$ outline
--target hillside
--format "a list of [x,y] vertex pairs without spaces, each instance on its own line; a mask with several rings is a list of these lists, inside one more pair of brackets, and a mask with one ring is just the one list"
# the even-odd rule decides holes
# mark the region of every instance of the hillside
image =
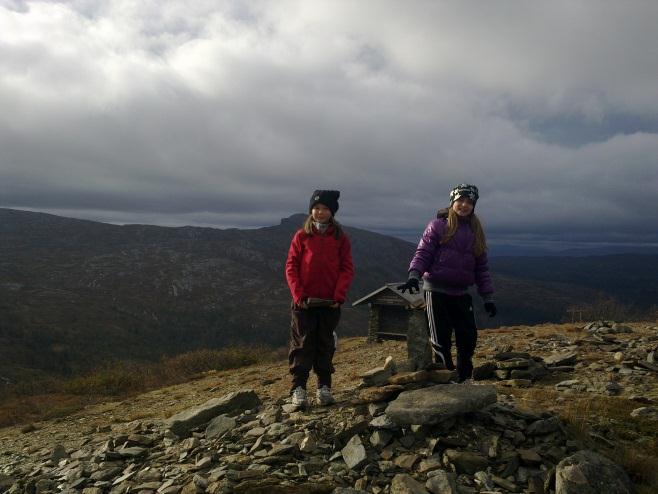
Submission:
[[[0,375],[12,377],[18,367],[62,373],[76,372],[108,359],[154,358],[195,348],[228,346],[239,343],[283,345],[288,333],[290,296],[284,277],[283,268],[292,233],[301,225],[303,215],[283,219],[280,225],[252,230],[224,230],[191,227],[171,228],[137,225],[118,226],[35,213],[0,209]],[[347,228],[353,242],[353,254],[358,270],[350,294],[366,293],[384,283],[401,277],[413,247],[406,242],[362,230]],[[341,331],[353,334],[364,330],[367,312],[345,310]]]
[[[213,493],[340,493],[338,487],[358,489],[344,492],[394,493],[405,492],[399,484],[428,486],[411,491],[420,493],[535,492],[566,494],[583,491],[565,489],[567,466],[575,454],[602,455],[615,461],[582,470],[593,486],[601,477],[617,483],[630,476],[638,494],[656,493],[658,445],[658,367],[648,362],[658,340],[656,321],[640,324],[552,325],[512,327],[482,332],[475,357],[476,371],[484,375],[487,368],[499,369],[476,381],[481,385],[435,384],[444,381],[443,371],[408,373],[403,370],[406,354],[404,342],[367,343],[363,338],[342,339],[336,357],[335,394],[339,402],[329,407],[310,406],[306,411],[295,410],[284,401],[289,386],[286,361],[255,365],[238,370],[207,373],[192,382],[158,390],[120,401],[106,401],[64,418],[0,430],[0,491],[11,493],[75,489],[91,494],[134,491],[173,494],[203,491]],[[451,412],[442,411],[443,421],[428,420],[411,427],[396,425],[393,404],[422,392],[451,395]],[[360,377],[372,368],[381,367],[389,354],[398,366],[397,375],[384,375],[379,384],[365,386]],[[235,395],[240,396],[207,428],[212,412],[192,424],[194,413]],[[493,393],[495,404],[484,404],[476,396]],[[452,486],[439,491],[432,478]],[[631,493],[619,484],[615,490],[595,492]],[[191,422],[183,425],[182,411]]]
[[[283,219],[279,225],[250,230],[186,227],[174,228],[139,225],[119,226],[18,210],[0,209],[0,377],[3,382],[29,381],[43,375],[68,375],[86,371],[106,361],[156,358],[198,348],[219,348],[242,343],[281,346],[287,342],[289,294],[282,271],[291,236],[303,221],[303,214]],[[492,259],[500,315],[494,319],[485,318],[477,301],[476,308],[480,325],[491,326],[538,323],[565,319],[569,306],[590,303],[606,296],[606,291],[633,287],[636,271],[624,272],[624,259],[613,258],[620,270],[582,260],[582,269],[560,264],[560,259],[532,260]],[[387,282],[403,280],[415,246],[399,239],[349,227],[357,273],[348,297],[354,301]],[[351,309],[348,302],[344,308],[340,331],[344,335],[365,335],[367,328],[367,308]],[[642,288],[655,287],[656,283],[643,277]],[[598,276],[606,272],[605,284]]]

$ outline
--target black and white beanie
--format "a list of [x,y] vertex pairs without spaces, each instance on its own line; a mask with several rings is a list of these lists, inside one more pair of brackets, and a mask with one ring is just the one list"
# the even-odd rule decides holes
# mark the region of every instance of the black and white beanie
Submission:
[[467,197],[472,200],[474,205],[475,205],[479,197],[478,189],[475,185],[467,184],[459,184],[451,190],[450,195],[450,205],[452,205],[458,198],[463,197]]

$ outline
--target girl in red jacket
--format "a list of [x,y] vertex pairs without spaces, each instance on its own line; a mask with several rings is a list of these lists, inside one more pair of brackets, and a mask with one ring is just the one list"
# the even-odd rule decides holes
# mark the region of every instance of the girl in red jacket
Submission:
[[292,378],[292,403],[303,408],[307,403],[306,385],[311,368],[318,376],[317,400],[320,405],[328,405],[335,402],[331,393],[331,374],[335,371],[332,362],[335,350],[334,333],[340,318],[340,307],[346,299],[346,294],[354,274],[350,241],[334,217],[338,207],[339,191],[327,190],[316,190],[311,197],[309,205],[309,215],[302,228],[295,233],[291,243],[286,264],[286,278],[293,298],[292,305],[291,336],[289,356],[289,365]]

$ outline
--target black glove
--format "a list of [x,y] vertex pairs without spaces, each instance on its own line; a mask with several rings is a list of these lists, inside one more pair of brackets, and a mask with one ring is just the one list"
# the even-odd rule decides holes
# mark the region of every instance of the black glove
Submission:
[[403,294],[408,289],[410,294],[414,294],[414,288],[416,292],[420,292],[419,284],[419,280],[415,278],[409,278],[405,284],[399,285],[398,284],[397,289],[401,291]]
[[494,303],[492,302],[486,302],[484,305],[485,311],[488,313],[489,317],[495,317],[497,313],[497,309]]

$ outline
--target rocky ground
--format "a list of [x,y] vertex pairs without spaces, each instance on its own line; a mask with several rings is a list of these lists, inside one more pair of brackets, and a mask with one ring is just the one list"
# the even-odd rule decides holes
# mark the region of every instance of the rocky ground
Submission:
[[407,356],[404,342],[369,343],[360,337],[341,341],[335,360],[337,371],[333,385],[337,403],[327,407],[312,405],[299,411],[286,402],[289,383],[286,362],[206,374],[193,382],[161,389],[122,401],[98,404],[65,418],[0,430],[0,492],[33,494],[81,491],[89,494],[137,492],[167,494],[211,492],[312,493],[347,492],[398,493],[620,493],[633,491],[629,474],[640,492],[656,492],[655,473],[623,470],[628,454],[615,458],[615,453],[641,450],[650,459],[658,449],[658,364],[653,362],[658,345],[658,327],[655,323],[617,324],[601,321],[590,324],[551,325],[508,328],[480,332],[474,384],[451,384],[448,371],[405,372]]

